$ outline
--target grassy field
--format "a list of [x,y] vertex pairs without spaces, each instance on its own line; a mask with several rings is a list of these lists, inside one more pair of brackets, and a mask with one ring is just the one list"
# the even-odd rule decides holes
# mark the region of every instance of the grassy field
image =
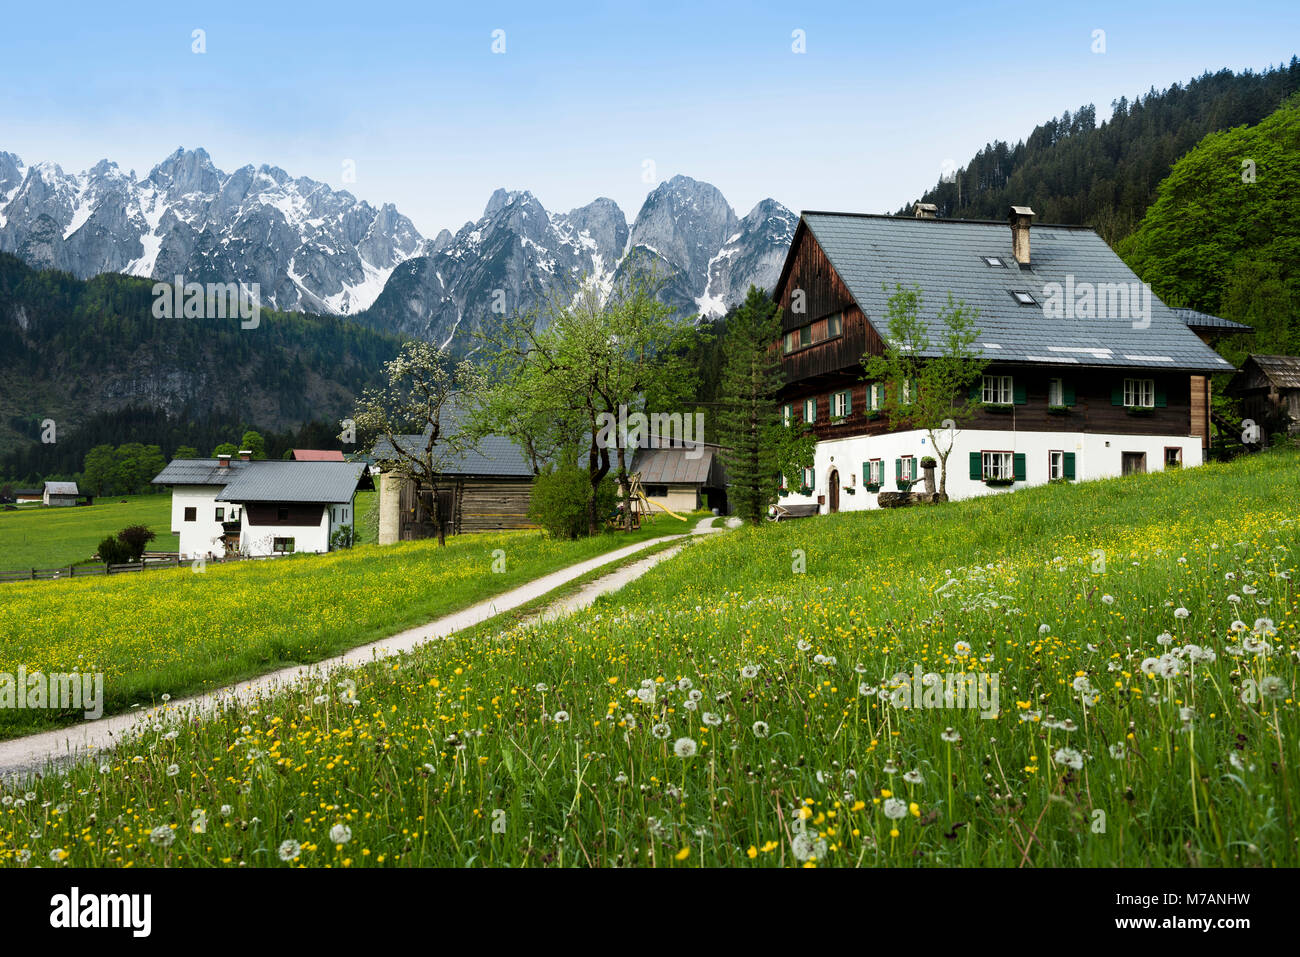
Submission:
[[[3,796],[0,838],[8,862],[46,865],[447,866],[1296,866],[1300,806],[1296,712],[1300,455],[1278,452],[1225,465],[1027,491],[930,508],[834,516],[710,536],[569,621],[475,632],[202,722],[149,725],[102,762]],[[915,671],[999,682],[975,709],[913,687]]]
[[[144,524],[158,535],[148,548],[153,551],[178,551],[178,537],[170,531],[171,496],[166,493],[97,499],[96,505],[70,508],[23,507],[15,512],[0,511],[0,571],[28,568],[55,568],[89,561],[103,538],[131,525]],[[355,515],[363,516],[376,495],[375,491],[363,491],[356,494]],[[373,530],[358,528],[358,544],[375,544]]]
[[25,506],[14,512],[0,511],[0,570],[6,571],[34,567],[43,569],[61,567],[89,561],[102,540],[126,527],[141,524],[147,526],[158,535],[148,548],[155,551],[178,551],[178,537],[170,531],[171,496],[166,494],[147,494],[134,496],[96,498],[96,505],[76,507],[41,507]]
[[[357,547],[324,555],[306,555],[232,565],[210,565],[200,574],[187,567],[103,578],[6,584],[0,594],[0,673],[14,674],[21,665],[29,671],[103,673],[107,714],[223,684],[287,665],[314,661],[470,605],[558,569],[634,542],[687,530],[690,526],[658,522],[630,535],[612,533],[573,542],[558,542],[532,531],[453,537],[442,550],[435,541]],[[0,738],[78,719],[74,714],[0,708]]]

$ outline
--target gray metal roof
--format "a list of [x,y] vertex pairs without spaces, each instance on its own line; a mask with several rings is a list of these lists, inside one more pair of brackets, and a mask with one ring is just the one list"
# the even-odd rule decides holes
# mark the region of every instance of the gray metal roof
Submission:
[[[980,344],[986,359],[997,362],[1067,363],[1093,366],[1161,368],[1197,371],[1231,371],[1234,367],[1199,339],[1193,331],[1153,294],[1150,301],[1150,325],[1136,329],[1131,318],[1046,318],[1042,308],[1048,283],[1117,283],[1140,283],[1137,277],[1096,233],[1087,228],[1044,225],[1031,226],[1031,267],[1023,270],[1013,257],[1011,228],[1003,223],[805,211],[802,218],[861,309],[882,336],[887,333],[887,300],[897,285],[921,288],[930,322],[929,339],[937,346],[943,331],[932,319],[949,295],[979,309]],[[1028,291],[1039,304],[1022,306],[1013,297],[1012,291]],[[998,256],[1007,266],[990,267],[983,256]]]
[[152,480],[151,484],[160,485],[206,485],[223,486],[229,483],[239,471],[257,463],[233,459],[226,468],[219,468],[217,458],[209,459],[174,459]]
[[350,501],[365,470],[365,463],[331,462],[306,462],[278,460],[249,462],[229,483],[218,497],[219,501],[234,502],[336,503]]
[[78,487],[75,482],[66,482],[48,481],[44,483],[44,492],[53,495],[71,495],[75,496],[79,494]]
[[216,459],[178,459],[172,461],[151,482],[156,485],[178,485],[225,486],[217,500],[235,502],[333,503],[349,501],[365,469],[365,463],[293,461],[277,460],[231,461],[227,467],[219,467]]
[[[443,474],[450,475],[530,478],[534,475],[531,466],[518,446],[506,436],[492,435],[486,437],[479,442],[476,449],[448,458]],[[392,447],[386,438],[382,437],[376,441],[373,451],[374,458],[380,462],[393,458]],[[423,447],[427,432],[423,435],[406,435],[396,436],[400,448],[412,450]]]
[[1253,327],[1217,316],[1198,311],[1194,309],[1182,307],[1174,307],[1170,310],[1188,326],[1194,329],[1198,328],[1248,332],[1253,331]]
[[[639,472],[642,484],[681,484],[708,485],[714,461],[715,448],[702,446],[692,450],[680,447],[672,448],[639,448],[633,456],[630,470],[633,474]],[[693,452],[697,457],[692,458],[688,453]]]

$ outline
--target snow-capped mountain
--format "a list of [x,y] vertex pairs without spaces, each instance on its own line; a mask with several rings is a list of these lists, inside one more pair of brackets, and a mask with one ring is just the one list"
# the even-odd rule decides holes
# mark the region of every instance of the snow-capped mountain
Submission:
[[668,281],[662,295],[682,315],[719,316],[743,299],[751,282],[767,290],[774,286],[798,217],[772,199],[764,200],[740,220],[716,187],[678,175],[655,189],[647,198],[631,228],[615,202],[604,197],[566,213],[549,213],[530,192],[495,191],[479,220],[465,224],[454,236],[445,230],[424,246],[423,254],[396,268],[382,294],[361,318],[376,326],[428,339],[464,353],[475,350],[475,334],[496,326],[504,315],[542,306],[550,295],[570,296],[583,281],[607,293],[635,260],[656,267]]
[[604,197],[565,213],[549,213],[531,192],[499,189],[491,196],[480,219],[427,240],[389,203],[377,209],[345,192],[267,165],[222,172],[203,149],[180,149],[141,179],[105,159],[86,172],[66,173],[53,162],[26,167],[18,157],[0,151],[0,251],[14,253],[35,267],[63,269],[82,279],[110,271],[167,281],[180,274],[188,281],[259,283],[263,303],[280,309],[354,315],[379,328],[430,339],[463,353],[475,350],[474,334],[499,323],[502,316],[540,306],[552,295],[570,296],[583,281],[607,293],[626,271],[631,257],[656,267],[668,281],[662,295],[682,315],[719,316],[743,299],[750,283],[770,290],[776,279],[798,217],[770,198],[740,219],[716,187],[679,175],[652,190],[631,226],[617,203]]
[[206,151],[178,149],[141,180],[106,159],[82,173],[66,173],[55,163],[27,167],[14,155],[0,152],[0,250],[14,253],[36,267],[63,269],[82,279],[108,271],[167,280],[178,274],[197,281],[260,283],[262,303],[281,309],[350,314],[368,307],[379,294],[395,266],[421,251],[425,242],[411,222],[388,203],[377,209],[351,195],[307,178],[294,178],[275,166],[245,167],[228,174],[215,167]]

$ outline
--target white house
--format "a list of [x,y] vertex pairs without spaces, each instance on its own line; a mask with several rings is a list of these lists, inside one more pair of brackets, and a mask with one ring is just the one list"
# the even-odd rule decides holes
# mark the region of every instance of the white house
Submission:
[[1007,222],[945,220],[920,205],[915,218],[806,211],[801,218],[773,296],[782,308],[782,414],[788,426],[810,428],[817,439],[814,467],[786,480],[789,492],[780,503],[825,512],[879,508],[878,492],[908,491],[923,478],[921,461],[936,454],[926,432],[889,423],[882,410],[887,384],[865,380],[862,357],[884,352],[889,297],[899,285],[922,292],[922,313],[932,351],[945,337],[937,315],[951,297],[976,310],[977,348],[987,362],[985,373],[970,389],[976,413],[940,439],[953,444],[947,470],[947,493],[955,500],[1055,481],[1077,481],[1202,463],[1210,438],[1210,374],[1233,368],[1146,288],[1096,233],[1084,227],[1032,226],[1033,210],[1012,206]]
[[335,531],[355,524],[354,496],[365,468],[363,463],[309,461],[277,461],[251,460],[250,453],[241,451],[237,460],[225,454],[214,459],[175,459],[153,480],[153,484],[172,486],[172,531],[180,536],[179,549],[183,558],[218,557],[235,552],[254,557],[330,550]]

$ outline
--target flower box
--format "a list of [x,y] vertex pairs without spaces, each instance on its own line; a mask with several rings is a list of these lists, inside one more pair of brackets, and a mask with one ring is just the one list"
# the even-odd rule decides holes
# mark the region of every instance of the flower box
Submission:
[[1016,479],[1012,478],[995,478],[986,476],[983,480],[985,484],[994,487],[1007,487],[1013,485]]

